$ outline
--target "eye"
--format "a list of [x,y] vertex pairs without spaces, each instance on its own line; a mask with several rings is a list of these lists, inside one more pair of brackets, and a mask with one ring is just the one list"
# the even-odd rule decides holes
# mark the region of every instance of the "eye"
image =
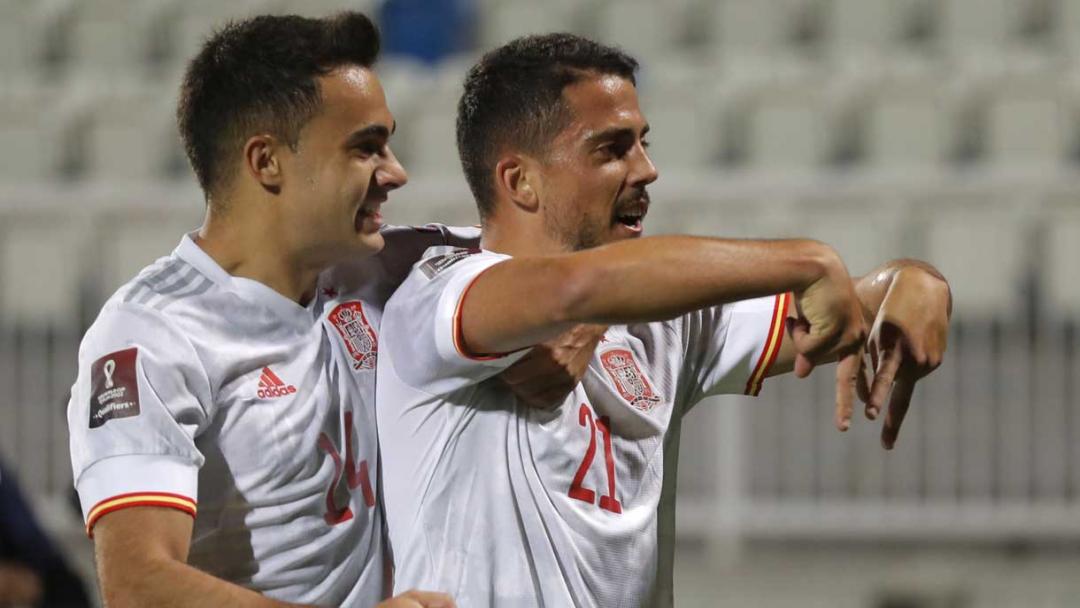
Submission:
[[647,141],[649,140],[641,139],[641,144],[643,148],[647,149],[651,146],[651,142]]
[[365,157],[376,155],[381,153],[384,148],[384,143],[372,141],[370,142],[363,142],[356,145],[353,149],[356,152]]
[[605,156],[618,159],[623,157],[628,153],[630,146],[624,142],[614,142],[603,147],[602,150]]

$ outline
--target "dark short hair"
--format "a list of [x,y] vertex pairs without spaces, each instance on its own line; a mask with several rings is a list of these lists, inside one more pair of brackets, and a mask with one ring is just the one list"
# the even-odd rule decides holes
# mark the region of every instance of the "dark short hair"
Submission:
[[591,73],[620,76],[634,83],[638,62],[620,50],[572,34],[556,33],[518,38],[487,53],[467,74],[457,113],[457,136],[458,150],[466,178],[475,198],[482,218],[487,216],[495,209],[493,170],[499,155],[507,145],[532,154],[543,154],[554,137],[570,123],[571,115],[562,95],[564,88]]
[[345,12],[327,18],[315,19],[296,16],[261,16],[229,23],[212,35],[188,65],[181,88],[177,112],[177,122],[186,153],[201,186],[207,195],[230,178],[229,158],[239,150],[248,137],[261,131],[280,137],[295,149],[302,127],[317,113],[322,100],[317,78],[345,65],[372,66],[379,53],[380,37],[376,27],[368,17],[358,12]]

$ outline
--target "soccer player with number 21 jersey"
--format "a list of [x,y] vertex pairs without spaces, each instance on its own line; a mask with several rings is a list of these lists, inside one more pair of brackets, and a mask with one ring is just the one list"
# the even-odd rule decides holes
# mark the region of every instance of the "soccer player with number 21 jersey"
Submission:
[[[651,203],[646,187],[658,177],[642,139],[649,128],[637,103],[634,60],[619,51],[569,34],[522,38],[490,52],[469,72],[458,110],[458,149],[483,222],[481,248],[432,247],[388,302],[384,312],[376,397],[385,504],[398,588],[426,587],[444,590],[463,606],[663,606],[672,604],[675,476],[682,419],[702,398],[718,394],[757,394],[766,375],[792,369],[805,376],[815,364],[838,359],[837,425],[846,430],[857,383],[873,417],[897,379],[882,441],[891,448],[901,418],[899,384],[933,368],[943,349],[948,312],[948,285],[926,264],[904,261],[888,264],[865,280],[853,281],[832,249],[814,241],[742,241],[676,236],[638,238]],[[502,384],[488,380],[540,343],[579,323],[609,324],[580,384],[557,408],[546,410],[525,408]],[[931,356],[910,357],[879,336],[883,318],[926,352]],[[868,323],[875,323],[869,342],[877,361],[872,388],[863,370]]]

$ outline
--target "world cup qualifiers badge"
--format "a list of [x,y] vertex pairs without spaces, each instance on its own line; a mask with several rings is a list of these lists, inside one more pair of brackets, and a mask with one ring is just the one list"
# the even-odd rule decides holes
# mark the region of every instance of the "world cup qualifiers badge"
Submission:
[[354,370],[366,369],[371,370],[375,369],[378,349],[377,335],[364,314],[362,303],[358,301],[348,301],[340,304],[329,314],[328,318],[339,334],[353,362]]
[[110,420],[136,416],[140,413],[138,385],[136,374],[137,347],[126,349],[108,354],[94,362],[91,368],[91,389],[89,409],[89,428],[100,427]]

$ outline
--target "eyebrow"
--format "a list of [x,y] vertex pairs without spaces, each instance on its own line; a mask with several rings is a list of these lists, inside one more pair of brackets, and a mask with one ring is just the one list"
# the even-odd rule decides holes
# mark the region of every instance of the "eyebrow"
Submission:
[[366,139],[373,137],[377,137],[387,139],[396,131],[396,120],[390,129],[381,124],[373,124],[358,130],[350,134],[345,143],[346,147],[354,146]]
[[[634,130],[628,127],[612,127],[589,135],[586,140],[590,145],[604,141],[613,140],[629,136],[630,137],[636,136]],[[641,131],[641,136],[643,137],[650,131],[650,125],[646,124]]]

